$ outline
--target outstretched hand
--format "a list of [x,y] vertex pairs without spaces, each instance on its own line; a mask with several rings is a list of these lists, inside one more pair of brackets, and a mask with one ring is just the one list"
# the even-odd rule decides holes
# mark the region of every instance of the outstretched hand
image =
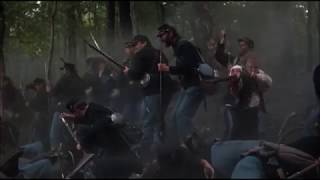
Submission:
[[222,44],[223,44],[226,36],[226,34],[225,30],[221,30],[220,32],[219,39],[220,40],[219,43]]
[[203,159],[202,158],[201,162],[200,162],[203,169],[204,175],[207,179],[213,179],[214,177],[214,169],[207,160]]
[[123,71],[124,74],[128,74],[129,69],[126,65]]
[[49,92],[47,93],[51,92],[51,87],[48,83],[46,86],[46,92]]

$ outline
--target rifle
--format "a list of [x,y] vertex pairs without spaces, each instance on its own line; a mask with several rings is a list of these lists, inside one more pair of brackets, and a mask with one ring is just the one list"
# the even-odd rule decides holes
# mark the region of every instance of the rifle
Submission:
[[72,131],[70,126],[69,125],[63,117],[61,117],[61,120],[67,129],[67,130],[75,142],[76,144],[80,144],[80,142],[76,136]]
[[[84,40],[83,41],[91,48],[100,54],[115,65],[121,68],[121,69],[125,69],[126,67],[123,65],[114,60],[111,56],[106,53],[102,51],[94,37],[90,32],[90,35],[96,46],[96,47],[90,44],[88,41]],[[144,87],[148,86],[151,76],[150,78],[150,74],[146,73],[141,81],[139,82],[142,87]]]
[[125,66],[124,66],[113,59],[112,57],[101,50],[100,50],[94,46],[89,43],[88,41],[84,40],[83,40],[88,46],[100,54],[112,63],[118,67],[122,69],[125,69]]
[[70,179],[78,172],[91,160],[92,160],[95,155],[96,154],[89,154],[85,153],[83,158],[82,158],[78,164],[65,178],[66,179]]
[[[63,178],[69,179],[85,166],[88,162],[92,160],[95,155],[94,153],[87,153],[84,151],[82,151],[83,157],[73,171],[71,171],[65,178],[63,175]],[[63,117],[61,117],[61,120],[67,129],[69,133],[72,137],[76,144],[80,144],[80,142],[76,136],[72,131],[70,126],[69,125]]]
[[289,179],[294,179],[299,177],[309,171],[317,167],[319,167],[320,163],[320,158],[318,158],[314,163],[308,166],[300,171],[297,172],[286,178]]
[[285,129],[289,121],[290,120],[294,117],[296,116],[296,112],[291,112],[285,119],[282,123],[278,133],[278,143],[282,143],[280,142],[282,141],[284,136],[283,135]]
[[[165,134],[165,122],[163,109],[162,104],[163,106],[162,97],[163,99],[162,92],[162,88],[163,90],[162,83],[162,78],[163,80],[162,75],[164,74],[160,71],[159,70],[160,76],[160,85],[159,87],[160,91],[159,95],[160,93],[160,119],[161,123],[160,128],[160,135],[159,133],[160,139],[163,143],[164,142]],[[162,63],[162,44],[160,41],[160,48],[159,52],[160,64]]]

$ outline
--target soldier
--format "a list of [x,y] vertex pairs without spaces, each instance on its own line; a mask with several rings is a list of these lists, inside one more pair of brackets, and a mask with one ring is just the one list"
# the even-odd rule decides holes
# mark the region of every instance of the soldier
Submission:
[[22,142],[27,141],[28,136],[18,136],[20,133],[20,135],[25,133],[28,134],[28,131],[31,123],[27,121],[31,119],[31,113],[26,106],[24,98],[21,92],[14,85],[12,81],[9,77],[5,76],[4,76],[2,81],[3,83],[1,89],[2,97],[2,101],[3,111],[4,109],[2,120],[7,124],[9,128],[14,128],[10,130],[17,133],[11,133],[11,135],[14,141],[16,142],[13,143],[17,145]]
[[30,100],[30,107],[32,111],[33,109],[34,115],[34,123],[35,121],[34,128],[33,141],[35,141],[40,140],[43,144],[45,147],[46,151],[50,149],[49,146],[50,142],[49,137],[50,122],[49,115],[49,96],[46,90],[46,84],[45,80],[40,78],[36,78],[33,82],[32,86],[35,91],[36,92],[35,97]]
[[[307,119],[305,123],[304,132],[304,136],[319,136],[320,134],[320,119],[319,104],[317,104],[317,106]],[[317,103],[319,103],[320,97],[320,65],[318,65],[315,69],[313,73],[313,77],[314,89],[316,93],[317,101]]]
[[5,162],[0,168],[0,172],[2,172],[5,176],[6,174],[6,178],[27,178],[25,179],[34,178],[59,178],[57,169],[54,165],[54,162],[48,158],[44,158],[37,161],[32,161],[32,160],[28,162],[24,161],[22,164],[21,159],[22,155],[23,157],[24,151],[18,151]]
[[69,173],[75,164],[74,164],[78,157],[76,153],[69,147],[65,146],[66,144],[61,145],[59,148],[52,151],[46,151],[44,150],[41,142],[36,142],[34,143],[25,145],[20,147],[4,164],[0,166],[0,172],[3,172],[6,176],[14,178],[61,178],[61,174]]
[[93,102],[103,105],[107,106],[110,105],[112,91],[113,91],[116,85],[116,83],[114,79],[111,75],[111,71],[110,70],[107,66],[107,62],[101,57],[89,57],[87,60],[87,64],[88,64],[90,68],[88,72],[87,71],[83,78],[89,88],[91,88],[90,95],[90,101]]
[[60,69],[64,71],[64,73],[53,88],[52,88],[50,92],[53,97],[55,97],[57,102],[58,102],[58,106],[64,107],[66,102],[70,101],[70,99],[79,98],[83,98],[85,95],[85,91],[84,93],[85,86],[76,69],[75,65],[71,63],[64,63],[64,66]]
[[225,100],[225,121],[227,126],[226,129],[230,132],[226,133],[226,139],[259,139],[259,134],[258,130],[259,124],[259,112],[261,111],[266,112],[265,107],[263,94],[271,87],[272,81],[271,77],[258,68],[257,57],[253,51],[254,46],[254,42],[250,39],[246,37],[238,39],[240,49],[238,57],[234,57],[230,54],[224,52],[224,45],[225,33],[222,31],[216,52],[216,60],[228,69],[229,75],[235,77],[229,83],[229,90]]
[[[320,130],[317,125],[319,118],[314,118],[310,119],[310,126],[306,126],[305,131],[311,131],[307,134],[295,141],[290,143],[285,146],[282,144],[273,144],[269,142],[262,143],[256,140],[244,140],[228,141],[214,144],[211,149],[211,159],[216,171],[220,178],[237,178],[241,179],[256,178],[279,178],[279,175],[285,175],[294,173],[313,163],[320,155],[320,148],[319,144],[320,140],[319,135]],[[313,79],[316,95],[319,101],[320,94],[319,87],[320,83],[319,79],[320,71],[320,67],[318,64],[313,73]],[[311,169],[305,174],[300,173],[301,177],[314,178],[320,176]],[[286,172],[282,174],[278,172]],[[308,165],[304,165],[305,162]],[[296,149],[289,149],[294,148]]]
[[176,31],[174,27],[164,24],[158,28],[159,31],[158,36],[160,40],[164,43],[166,47],[172,47],[173,50],[176,57],[176,66],[169,66],[166,64],[159,64],[159,71],[164,72],[169,72],[174,75],[178,76],[183,89],[181,89],[179,96],[176,102],[175,112],[171,121],[177,132],[179,141],[183,142],[185,137],[192,134],[194,128],[192,120],[196,113],[200,105],[204,98],[204,94],[200,86],[200,82],[199,75],[197,69],[199,64],[202,60],[199,53],[197,48],[188,41],[182,39]]
[[3,107],[5,112],[4,115],[4,119],[15,119],[20,117],[22,112],[26,110],[26,105],[25,107],[24,99],[21,93],[14,85],[12,81],[9,77],[5,76],[3,80],[2,92],[3,100],[2,99]]
[[129,145],[125,138],[121,129],[124,126],[122,118],[109,109],[98,104],[75,100],[70,102],[68,105],[69,112],[62,113],[61,116],[62,117],[69,121],[73,121],[75,124],[79,125],[76,134],[79,141],[78,148],[88,153],[95,153],[96,157],[94,160],[94,173],[97,178],[108,177],[121,177],[126,178],[130,176],[130,174],[136,171],[139,172],[142,168],[138,161],[136,154],[131,150]]
[[213,168],[211,164],[206,160],[210,158],[210,149],[211,143],[203,142],[204,139],[196,133],[193,133],[191,137],[190,135],[183,144],[171,144],[171,142],[165,144],[157,149],[157,157],[150,166],[147,166],[142,176],[143,178],[147,177],[148,178],[213,178],[215,173]]
[[[160,140],[160,134],[164,129],[164,116],[172,95],[172,87],[174,82],[171,79],[168,74],[164,73],[160,76],[160,74],[157,70],[157,65],[160,61],[160,60],[164,63],[168,63],[167,59],[162,52],[154,48],[147,37],[143,35],[136,35],[132,41],[135,45],[135,54],[132,60],[132,67],[124,69],[124,73],[132,80],[142,84],[142,88],[144,99],[144,108],[143,131],[143,135],[141,143],[141,148],[145,157],[145,161],[147,162],[152,159],[153,154],[151,150],[152,145],[159,144]],[[164,89],[160,89],[160,81],[161,79],[162,87]],[[153,139],[155,135],[158,139]]]
[[[124,110],[123,108],[123,113],[122,113],[125,119],[130,120],[133,124],[138,125],[140,125],[143,112],[143,96],[141,88],[139,84],[129,79],[129,77],[124,75],[122,81],[121,95],[125,101]],[[134,53],[134,49],[135,45],[134,43],[130,41],[131,42],[127,42],[124,50],[127,57],[127,59],[124,63],[124,65],[128,67],[132,67]],[[136,94],[133,97],[132,94]]]
[[[319,141],[319,136],[311,136],[307,137],[304,137],[286,145],[263,141],[253,140],[232,140],[214,144],[211,149],[211,162],[216,172],[217,178],[227,178],[244,179],[253,178],[257,179],[264,178],[284,178],[297,172],[300,171],[308,166],[312,165],[320,155],[320,150],[318,145]],[[314,178],[319,175],[312,169],[310,169],[305,174],[301,173],[298,173],[301,177]]]
[[50,142],[51,148],[56,148],[60,142],[69,141],[66,139],[70,138],[67,133],[67,131],[63,128],[63,124],[59,118],[60,113],[66,110],[66,103],[75,98],[85,98],[85,93],[86,85],[82,79],[78,75],[75,65],[70,63],[64,63],[64,66],[60,69],[65,71],[62,76],[58,81],[51,91],[49,87],[50,94],[54,99],[55,108],[55,112],[53,116],[50,132]]

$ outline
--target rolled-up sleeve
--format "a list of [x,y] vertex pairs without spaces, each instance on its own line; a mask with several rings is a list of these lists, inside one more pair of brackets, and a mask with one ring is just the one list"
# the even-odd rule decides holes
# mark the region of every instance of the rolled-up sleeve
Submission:
[[263,71],[261,70],[259,70],[256,76],[257,76],[258,83],[259,89],[263,92],[264,92],[271,88],[272,84],[272,78],[267,74]]

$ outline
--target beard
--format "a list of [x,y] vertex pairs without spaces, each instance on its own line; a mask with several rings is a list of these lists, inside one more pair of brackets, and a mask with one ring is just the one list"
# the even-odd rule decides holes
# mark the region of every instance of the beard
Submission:
[[160,43],[164,45],[164,47],[166,47],[167,48],[171,46],[171,43],[169,38],[167,37],[168,38],[160,39]]
[[168,39],[167,39],[163,41],[162,42],[167,49],[169,47],[172,46],[172,44],[170,40]]

